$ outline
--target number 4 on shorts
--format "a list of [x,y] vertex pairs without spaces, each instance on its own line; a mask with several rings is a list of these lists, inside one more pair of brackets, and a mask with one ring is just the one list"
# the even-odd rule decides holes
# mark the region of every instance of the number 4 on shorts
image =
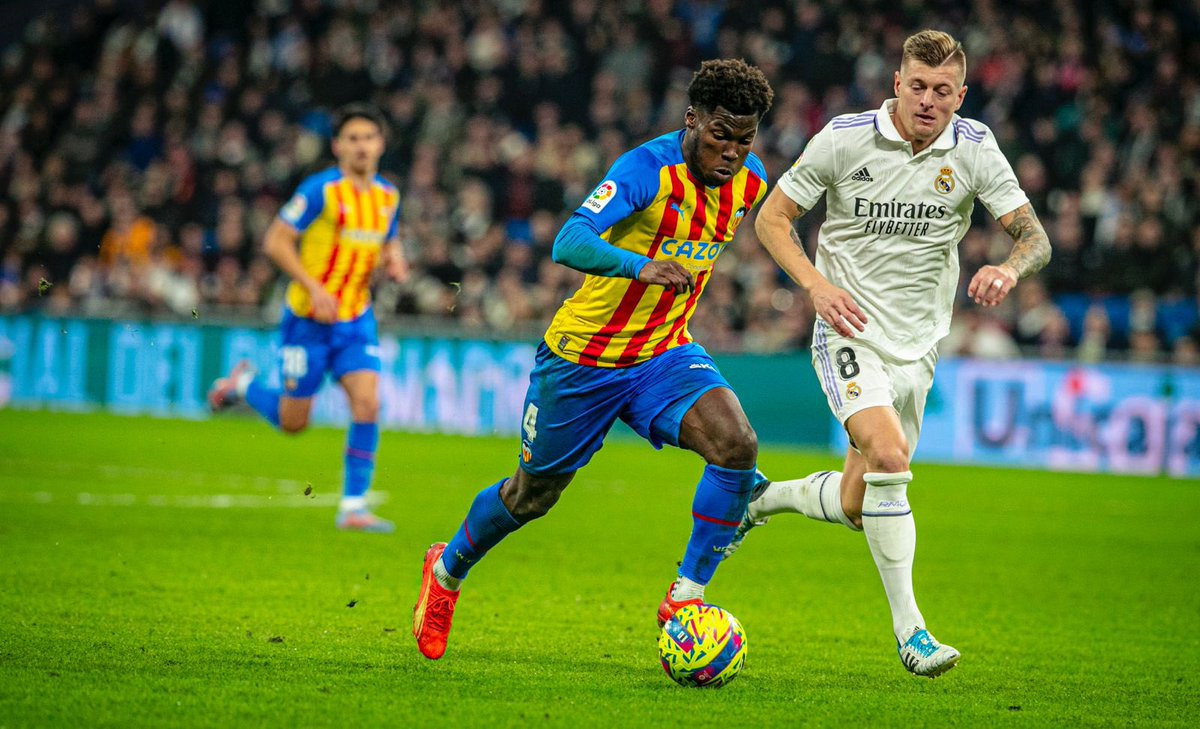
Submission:
[[522,425],[525,434],[530,442],[536,438],[536,423],[538,412],[536,404],[530,403],[527,408],[523,418]]

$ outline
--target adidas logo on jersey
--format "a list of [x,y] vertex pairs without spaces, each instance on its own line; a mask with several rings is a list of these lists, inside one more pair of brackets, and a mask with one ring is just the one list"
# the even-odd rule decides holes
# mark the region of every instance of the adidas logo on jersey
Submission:
[[873,182],[873,178],[865,166],[852,175],[850,179],[853,181],[869,182]]

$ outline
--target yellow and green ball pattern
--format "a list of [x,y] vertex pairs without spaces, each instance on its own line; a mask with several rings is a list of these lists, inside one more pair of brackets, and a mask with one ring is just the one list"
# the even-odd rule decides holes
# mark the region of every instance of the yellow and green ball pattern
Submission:
[[661,663],[668,676],[681,685],[699,687],[720,687],[735,678],[744,666],[747,652],[747,642],[745,632],[736,618],[726,611],[716,606],[704,604],[683,606],[663,627],[658,642]]

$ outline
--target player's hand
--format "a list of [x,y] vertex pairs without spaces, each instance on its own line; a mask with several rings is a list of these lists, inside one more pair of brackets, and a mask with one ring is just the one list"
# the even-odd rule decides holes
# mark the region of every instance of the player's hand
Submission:
[[986,307],[991,307],[1000,304],[1017,284],[1019,277],[1014,269],[1006,264],[984,266],[976,273],[970,282],[967,293],[977,304]]
[[825,282],[809,290],[817,315],[835,329],[837,333],[848,338],[855,338],[855,328],[860,332],[865,330],[867,320],[866,316],[847,292],[827,282]]
[[310,299],[312,304],[312,313],[313,319],[321,323],[328,324],[334,323],[337,317],[338,303],[336,298],[323,288],[318,286],[309,290]]
[[677,294],[694,289],[695,283],[692,274],[675,261],[652,260],[641,269],[638,275],[638,281],[643,283],[660,285],[672,290]]

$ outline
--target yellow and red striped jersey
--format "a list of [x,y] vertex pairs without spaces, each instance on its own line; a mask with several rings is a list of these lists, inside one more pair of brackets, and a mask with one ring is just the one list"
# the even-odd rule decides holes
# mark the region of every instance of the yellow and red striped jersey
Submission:
[[591,366],[625,368],[692,341],[687,324],[711,276],[718,256],[733,238],[737,227],[767,193],[766,173],[761,161],[752,153],[732,181],[717,187],[708,187],[691,175],[682,157],[682,130],[649,141],[617,159],[605,179],[575,213],[591,220],[609,244],[658,260],[675,260],[695,276],[695,290],[678,295],[672,290],[626,278],[588,275],[582,287],[561,306],[545,334],[545,341],[550,350],[571,362]]
[[[306,178],[279,214],[280,219],[301,233],[299,255],[305,270],[339,301],[337,321],[350,321],[362,315],[370,305],[370,277],[380,257],[382,246],[397,236],[400,207],[399,190],[381,177],[376,176],[368,190],[359,189],[335,167]],[[296,316],[311,317],[311,300],[305,288],[294,280],[287,289],[286,303]]]

